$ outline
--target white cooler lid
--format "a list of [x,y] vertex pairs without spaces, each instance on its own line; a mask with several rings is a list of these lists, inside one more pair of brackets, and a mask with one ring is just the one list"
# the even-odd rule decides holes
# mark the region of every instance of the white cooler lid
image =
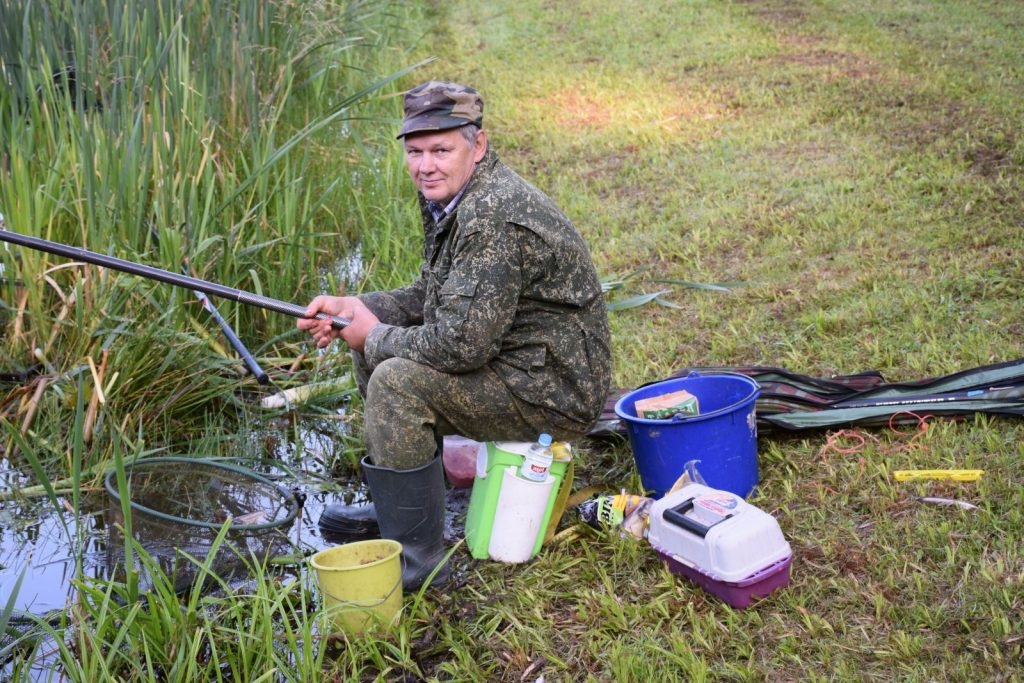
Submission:
[[656,550],[708,575],[726,582],[736,583],[791,556],[791,549],[774,517],[732,493],[691,483],[653,503],[650,512],[649,541]]

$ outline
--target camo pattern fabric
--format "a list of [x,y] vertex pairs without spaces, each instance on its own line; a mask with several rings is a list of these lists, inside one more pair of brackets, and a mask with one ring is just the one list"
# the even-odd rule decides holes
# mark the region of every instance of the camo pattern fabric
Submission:
[[[368,382],[364,436],[368,459],[377,466],[400,470],[417,468],[429,463],[443,447],[443,434],[459,434],[477,441],[523,441],[535,439],[546,423],[541,411],[518,400],[488,367],[460,374],[445,373],[403,358],[392,357],[379,364]],[[553,429],[561,440],[566,436]]]
[[464,85],[434,81],[430,81],[414,88],[407,92],[404,98],[404,120],[397,137],[401,138],[413,132],[438,131],[459,127],[472,123],[482,127],[484,102],[482,98],[476,90]]
[[[583,435],[601,412],[609,386],[611,371],[610,335],[603,292],[585,240],[552,200],[512,171],[489,149],[476,169],[455,212],[436,223],[420,196],[425,233],[424,258],[419,279],[404,288],[359,296],[384,324],[376,327],[365,341],[364,358],[369,371],[389,358],[401,357],[454,376],[487,368],[534,417],[527,417],[532,426],[519,437],[530,441],[542,430],[566,440]],[[490,425],[482,424],[464,436],[485,440]],[[466,396],[464,404],[491,400],[486,396]],[[373,420],[373,406],[367,401],[367,422]]]

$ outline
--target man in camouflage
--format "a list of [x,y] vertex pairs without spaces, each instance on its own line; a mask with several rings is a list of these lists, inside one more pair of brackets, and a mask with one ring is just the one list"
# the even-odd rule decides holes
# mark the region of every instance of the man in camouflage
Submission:
[[[489,147],[483,125],[483,100],[475,90],[462,85],[432,81],[410,90],[403,99],[405,116],[398,137],[403,140],[408,169],[418,191],[425,235],[423,264],[417,281],[396,290],[341,297],[317,296],[305,314],[325,313],[352,321],[344,330],[333,330],[329,320],[300,319],[298,323],[323,348],[340,335],[352,352],[359,387],[365,398],[365,471],[382,536],[402,541],[406,567],[402,581],[408,589],[418,587],[443,559],[445,488],[440,452],[443,435],[459,434],[478,441],[534,441],[542,431],[569,442],[584,435],[601,412],[608,390],[611,366],[608,321],[600,283],[584,240],[552,200],[504,165]],[[321,528],[328,528],[345,509],[331,505],[324,513]],[[448,567],[440,567],[434,580],[447,578]]]

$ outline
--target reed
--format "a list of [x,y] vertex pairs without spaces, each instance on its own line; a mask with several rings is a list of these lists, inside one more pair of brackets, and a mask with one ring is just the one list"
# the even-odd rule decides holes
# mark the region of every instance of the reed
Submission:
[[72,618],[91,627],[76,631],[76,640],[61,639],[60,666],[78,681],[111,677],[123,680],[253,680],[298,681],[318,679],[323,668],[323,650],[315,646],[317,639],[310,629],[311,596],[302,581],[282,580],[253,559],[250,569],[252,579],[231,585],[208,569],[227,533],[227,525],[214,541],[206,558],[192,558],[199,571],[192,587],[183,594],[160,570],[160,565],[136,542],[130,541],[137,566],[152,579],[141,594],[129,576],[128,582],[79,583],[79,599]]
[[[7,229],[101,252],[301,304],[322,291],[356,287],[377,262],[385,274],[404,271],[394,258],[416,258],[417,251],[388,231],[360,244],[367,225],[405,219],[409,207],[397,209],[388,194],[399,175],[395,155],[371,162],[395,112],[393,94],[403,76],[417,67],[399,38],[417,19],[416,9],[386,0],[317,3],[136,0],[128,3],[3,0],[0,9],[0,99],[0,214]],[[24,382],[3,386],[0,407],[5,463],[39,481],[38,487],[0,492],[9,497],[33,495],[80,512],[83,496],[111,466],[123,475],[124,462],[160,451],[238,454],[237,425],[252,425],[251,380],[190,292],[7,245],[0,252],[0,366],[26,372]],[[182,600],[144,549],[130,540],[123,549],[126,566],[139,563],[156,582],[144,591],[131,576],[124,583],[74,579],[78,599],[70,615],[36,624],[47,637],[48,661],[72,680],[318,680],[325,663],[306,583],[253,565],[252,595],[219,583],[215,592],[196,589]],[[302,369],[299,385],[327,379],[341,372],[328,360],[309,360],[291,320],[224,302],[214,302],[239,335],[268,366],[279,391]],[[15,658],[3,675],[32,677],[34,639],[4,640],[1,653]],[[367,263],[352,257],[345,272],[334,267],[350,253],[366,253]],[[391,252],[400,240],[406,255]]]
[[[356,170],[370,155],[359,126],[392,110],[378,95],[411,67],[397,62],[383,27],[394,27],[395,11],[388,2],[312,3],[113,2],[44,4],[13,0],[0,4],[0,70],[13,87],[0,91],[0,126],[7,132],[1,156],[0,209],[8,229],[177,271],[184,267],[199,278],[301,304],[330,284],[317,276],[323,256],[353,251],[368,213],[380,206],[379,175]],[[210,398],[232,395],[225,385],[245,377],[208,324],[191,293],[24,250],[6,248],[2,297],[5,332],[0,343],[0,362],[12,368],[29,368],[43,362],[48,385],[36,403],[62,421],[61,384],[66,374],[104,365],[104,378],[92,371],[92,394],[102,396],[91,429],[128,420],[141,427],[163,420],[186,434]],[[285,344],[294,322],[228,303],[217,303],[221,313],[244,340],[271,357],[292,355]],[[352,170],[338,169],[338,148],[348,157]],[[11,412],[25,419],[28,403]],[[390,248],[386,234],[379,248]]]

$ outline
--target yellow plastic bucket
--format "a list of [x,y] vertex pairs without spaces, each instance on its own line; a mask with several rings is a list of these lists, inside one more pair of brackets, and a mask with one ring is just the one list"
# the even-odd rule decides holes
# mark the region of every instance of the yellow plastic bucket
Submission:
[[310,564],[316,570],[318,583],[321,592],[324,612],[336,629],[358,634],[375,626],[390,626],[395,622],[402,605],[401,543],[393,540],[375,539],[355,542],[328,548],[318,552],[310,558]]

